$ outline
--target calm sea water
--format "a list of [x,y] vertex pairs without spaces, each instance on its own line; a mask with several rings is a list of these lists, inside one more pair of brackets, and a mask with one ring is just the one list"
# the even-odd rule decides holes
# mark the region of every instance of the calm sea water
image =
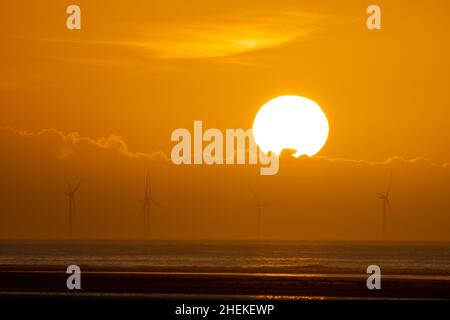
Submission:
[[102,269],[103,268],[147,270],[166,270],[224,272],[315,273],[332,274],[345,273],[364,274],[368,265],[375,264],[380,266],[385,274],[420,275],[450,275],[450,243],[391,243],[297,242],[137,242],[21,242],[1,241],[0,246],[0,266],[12,269],[16,266],[54,266],[74,264]]

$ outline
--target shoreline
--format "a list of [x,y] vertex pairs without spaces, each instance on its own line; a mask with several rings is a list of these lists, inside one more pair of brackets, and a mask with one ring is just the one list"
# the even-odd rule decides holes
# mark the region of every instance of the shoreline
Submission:
[[[315,273],[284,273],[244,272],[227,272],[213,271],[209,272],[181,271],[121,271],[117,270],[113,271],[98,271],[88,270],[86,271],[82,271],[83,274],[97,275],[109,275],[113,276],[117,275],[166,276],[204,276],[255,277],[275,277],[298,278],[326,278],[361,279],[367,279],[368,274],[342,273],[331,274]],[[420,280],[443,281],[449,281],[450,285],[450,275],[429,275],[399,274],[388,274],[381,276],[385,279],[398,280]],[[65,271],[59,270],[0,270],[0,273],[8,274],[23,273],[23,272],[28,273],[47,274],[52,275],[60,273]]]
[[[284,267],[232,267],[222,266],[218,267],[212,266],[143,266],[102,265],[104,266],[80,263],[73,261],[68,261],[64,263],[46,264],[39,265],[33,264],[0,264],[0,272],[9,272],[13,271],[22,272],[64,272],[68,266],[74,264],[79,265],[83,272],[124,273],[169,273],[173,274],[180,273],[207,274],[252,275],[257,274],[270,276],[271,275],[283,275],[297,277],[304,275],[320,275],[327,276],[331,275],[340,276],[350,276],[354,275],[363,277],[367,277],[366,267],[356,268],[337,268],[324,266]],[[450,279],[450,270],[432,270],[412,268],[395,269],[387,267],[382,267],[382,273],[383,277],[391,278],[420,279],[440,279],[445,280]]]

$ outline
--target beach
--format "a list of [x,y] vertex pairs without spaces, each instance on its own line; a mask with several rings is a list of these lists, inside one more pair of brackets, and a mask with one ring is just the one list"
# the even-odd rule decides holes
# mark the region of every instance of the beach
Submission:
[[[284,242],[250,243],[224,242],[131,242],[118,247],[115,242],[3,242],[0,253],[0,296],[7,298],[69,298],[78,297],[144,299],[367,299],[450,299],[450,272],[448,263],[448,244],[429,244],[323,243]],[[380,290],[368,290],[366,283],[368,276],[365,266],[377,262],[377,256],[382,269]],[[71,264],[79,265],[81,270],[81,290],[67,290],[66,281],[70,274],[66,274],[66,268]],[[390,251],[398,252],[395,256]]]
[[70,291],[66,287],[66,280],[68,276],[64,271],[51,271],[21,270],[19,271],[0,271],[0,296],[12,298],[28,297],[41,298],[50,297],[54,298],[89,297],[97,298],[160,299],[288,299],[407,299],[450,299],[450,278],[417,277],[413,278],[389,277],[382,279],[382,290],[368,290],[366,284],[366,277],[357,275],[286,274],[236,273],[166,272],[118,271],[82,271],[82,289]]

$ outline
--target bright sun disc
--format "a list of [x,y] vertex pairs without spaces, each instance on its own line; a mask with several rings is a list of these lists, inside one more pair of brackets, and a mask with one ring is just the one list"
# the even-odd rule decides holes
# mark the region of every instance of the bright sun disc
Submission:
[[253,133],[255,141],[262,151],[267,154],[270,151],[279,155],[283,149],[292,149],[296,150],[294,157],[302,155],[312,156],[319,152],[326,142],[328,137],[329,130],[329,126],[327,118],[319,105],[315,102],[309,99],[298,96],[281,96],[271,100],[262,106],[255,117],[253,125]]

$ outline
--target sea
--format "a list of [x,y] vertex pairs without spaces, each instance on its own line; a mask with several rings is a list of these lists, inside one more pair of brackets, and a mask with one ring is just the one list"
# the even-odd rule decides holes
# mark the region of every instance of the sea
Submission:
[[61,266],[76,265],[97,270],[122,270],[187,272],[249,273],[308,275],[321,274],[366,274],[367,268],[372,265],[379,266],[384,275],[437,277],[438,276],[450,277],[450,243],[420,242],[317,242],[271,241],[252,242],[240,241],[0,241],[0,266],[3,270],[14,269],[18,267],[42,269]]

